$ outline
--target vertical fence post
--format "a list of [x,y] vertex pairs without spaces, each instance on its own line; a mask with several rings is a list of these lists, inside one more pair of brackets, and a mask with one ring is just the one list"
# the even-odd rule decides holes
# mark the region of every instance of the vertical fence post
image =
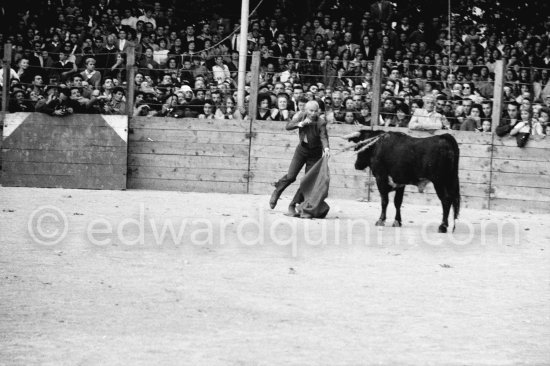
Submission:
[[3,71],[3,79],[2,98],[2,102],[0,114],[0,173],[2,169],[2,150],[1,150],[3,142],[3,127],[5,119],[5,116],[8,110],[9,95],[10,83],[11,63],[12,57],[12,47],[11,43],[6,43],[4,46]]
[[372,87],[373,93],[372,99],[371,118],[371,129],[375,126],[377,126],[379,121],[380,111],[381,90],[382,78],[382,55],[376,55],[374,62],[373,83]]
[[260,55],[261,55],[260,51],[254,51],[252,55],[251,70],[252,75],[251,80],[250,91],[249,108],[248,113],[252,121],[256,118],[259,83],[260,73]]
[[[4,44],[3,72],[3,77],[2,100],[2,122],[4,119],[4,114],[7,113],[9,94],[10,80],[11,62],[12,54],[11,56],[12,51],[12,47],[11,43]],[[1,141],[1,135],[0,138]]]
[[259,87],[260,73],[260,67],[261,55],[260,51],[254,51],[252,55],[251,70],[252,75],[251,78],[249,106],[248,114],[250,118],[250,123],[248,133],[249,139],[248,162],[246,177],[247,177],[247,189],[246,193],[249,193],[250,179],[253,177],[251,173],[251,153],[253,134],[253,127],[256,120]]
[[505,71],[504,62],[503,60],[496,60],[495,71],[495,78],[493,96],[492,124],[492,133],[494,134],[499,123],[501,117],[503,105],[503,91]]
[[136,70],[135,65],[135,46],[131,45],[127,51],[126,76],[127,84],[128,88],[127,93],[127,104],[126,102],[127,110],[126,112],[129,117],[133,116],[134,105],[135,93],[135,82],[134,82]]

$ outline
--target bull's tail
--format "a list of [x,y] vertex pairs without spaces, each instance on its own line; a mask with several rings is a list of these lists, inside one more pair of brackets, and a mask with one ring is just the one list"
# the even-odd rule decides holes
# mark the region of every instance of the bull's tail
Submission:
[[458,144],[456,140],[452,135],[448,134],[447,133],[439,136],[445,138],[448,142],[452,149],[452,160],[450,166],[449,179],[450,177],[449,186],[449,192],[452,198],[452,204],[454,215],[454,220],[458,219],[460,211],[461,196],[460,195],[459,168],[460,151]]
[[457,171],[454,184],[453,184],[455,189],[454,190],[453,200],[452,203],[454,215],[454,220],[458,219],[459,216],[461,199],[460,192],[460,186],[458,176],[458,171]]

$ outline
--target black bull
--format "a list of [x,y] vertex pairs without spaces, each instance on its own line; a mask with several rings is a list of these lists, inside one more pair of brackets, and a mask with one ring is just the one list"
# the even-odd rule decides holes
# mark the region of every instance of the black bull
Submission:
[[394,203],[396,208],[396,214],[393,226],[400,227],[402,223],[400,210],[406,185],[416,185],[421,193],[427,183],[431,181],[442,204],[443,212],[443,218],[438,232],[446,232],[448,227],[448,216],[452,205],[454,213],[454,220],[458,218],[460,207],[460,192],[458,170],[460,154],[458,144],[452,135],[448,134],[437,135],[424,138],[415,138],[403,133],[363,130],[345,137],[349,140],[356,143],[357,158],[355,164],[356,170],[363,170],[370,167],[377,184],[381,199],[382,208],[380,217],[376,224],[381,227],[385,224],[389,192],[395,191]]

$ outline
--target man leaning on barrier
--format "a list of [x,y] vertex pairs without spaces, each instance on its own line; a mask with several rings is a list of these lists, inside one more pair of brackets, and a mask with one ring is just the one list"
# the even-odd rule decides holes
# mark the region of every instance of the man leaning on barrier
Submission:
[[[297,146],[287,173],[275,184],[275,188],[270,200],[270,207],[274,209],[280,196],[287,187],[296,180],[297,176],[304,165],[306,165],[306,174],[323,155],[330,156],[330,152],[329,145],[326,120],[320,115],[319,104],[315,101],[310,101],[306,103],[305,112],[298,112],[286,125],[287,130],[299,129],[299,138],[300,142]],[[289,206],[288,216],[297,216],[296,205],[304,201],[304,196],[299,188]]]

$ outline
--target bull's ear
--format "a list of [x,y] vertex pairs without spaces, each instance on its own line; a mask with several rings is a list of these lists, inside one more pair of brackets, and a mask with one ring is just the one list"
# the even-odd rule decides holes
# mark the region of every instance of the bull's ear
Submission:
[[350,142],[358,143],[361,139],[361,132],[359,131],[358,131],[342,136],[343,139],[347,139]]

